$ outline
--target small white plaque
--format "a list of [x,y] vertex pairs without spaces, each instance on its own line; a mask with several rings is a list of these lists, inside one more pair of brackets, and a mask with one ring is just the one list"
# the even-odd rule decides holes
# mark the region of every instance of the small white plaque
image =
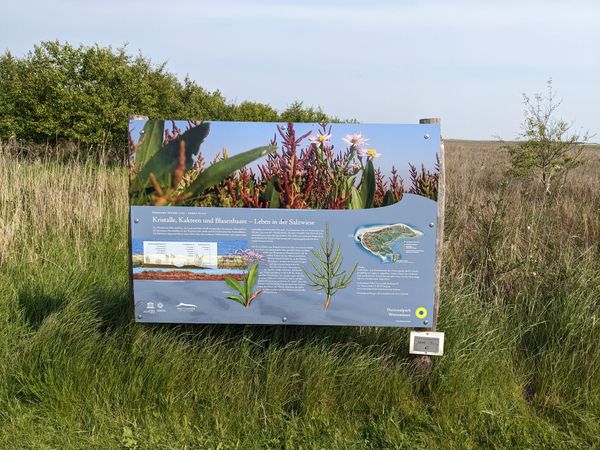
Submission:
[[415,331],[411,331],[410,336],[410,347],[409,351],[411,354],[415,354],[435,356],[439,356],[443,355],[444,345],[444,332],[431,332],[427,331],[423,332]]

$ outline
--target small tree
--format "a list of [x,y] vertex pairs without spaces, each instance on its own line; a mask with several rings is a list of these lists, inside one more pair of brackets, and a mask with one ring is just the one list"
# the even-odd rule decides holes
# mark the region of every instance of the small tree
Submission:
[[568,171],[583,163],[582,158],[583,145],[588,142],[591,137],[588,132],[582,133],[571,133],[572,124],[554,116],[562,101],[557,99],[550,79],[547,83],[547,94],[538,93],[532,98],[523,93],[524,117],[519,142],[513,145],[507,145],[511,167],[509,173],[515,176],[534,176],[542,183],[546,194],[551,193],[551,188],[560,179],[564,180]]

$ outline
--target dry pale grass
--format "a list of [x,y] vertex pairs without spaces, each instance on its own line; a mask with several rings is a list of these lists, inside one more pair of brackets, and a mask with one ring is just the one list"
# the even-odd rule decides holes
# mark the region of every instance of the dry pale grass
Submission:
[[65,236],[71,244],[75,255],[80,255],[90,239],[100,239],[113,232],[116,221],[123,227],[127,209],[127,181],[126,170],[121,167],[110,167],[102,163],[95,163],[89,160],[84,162],[73,159],[62,162],[40,158],[15,158],[0,142],[0,178],[3,182],[0,188],[0,262],[11,255],[30,260],[40,258],[39,245],[55,236]]
[[[574,264],[578,258],[597,258],[600,238],[600,145],[589,145],[584,152],[584,164],[572,171],[562,186],[551,196],[544,195],[537,180],[520,180],[508,178],[505,173],[508,168],[507,156],[500,143],[493,142],[446,140],[448,189],[447,194],[445,267],[453,273],[460,272],[475,264],[483,267],[500,259],[507,272],[522,270],[536,271],[534,262],[543,262],[548,255],[540,255],[539,250],[548,249],[548,243],[556,243],[556,257],[572,258],[564,263]],[[474,247],[478,245],[488,254],[478,253]],[[501,255],[489,254],[497,250]],[[507,273],[498,273],[499,278]],[[485,246],[492,245],[495,250]],[[469,250],[475,250],[474,256]]]

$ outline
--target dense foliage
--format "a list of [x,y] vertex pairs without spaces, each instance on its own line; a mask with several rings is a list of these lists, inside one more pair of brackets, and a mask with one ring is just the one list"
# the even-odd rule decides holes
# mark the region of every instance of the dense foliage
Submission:
[[56,41],[45,41],[22,57],[16,57],[7,51],[0,56],[0,139],[14,138],[54,144],[68,140],[94,147],[120,146],[125,151],[127,117],[132,114],[141,114],[156,118],[173,117],[185,119],[318,122],[332,119],[319,109],[305,107],[297,100],[281,113],[266,104],[244,101],[238,104],[228,102],[219,91],[209,92],[187,77],[182,81],[167,70],[165,64],[154,64],[141,54],[131,56],[125,47],[117,48],[81,45],[77,47]]

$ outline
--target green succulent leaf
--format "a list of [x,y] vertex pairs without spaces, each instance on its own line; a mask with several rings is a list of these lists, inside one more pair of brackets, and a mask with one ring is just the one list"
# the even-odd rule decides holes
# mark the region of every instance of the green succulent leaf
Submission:
[[389,206],[395,203],[396,202],[395,199],[393,192],[390,190],[388,190],[385,195],[383,201],[383,205],[385,206]]
[[350,209],[362,209],[364,203],[361,194],[357,188],[352,186],[351,191]]
[[265,201],[269,203],[269,208],[279,208],[280,204],[280,195],[276,188],[276,183],[277,177],[272,177],[269,181],[266,186],[265,191]]
[[132,190],[137,191],[145,189],[149,183],[150,173],[154,174],[161,186],[167,186],[171,184],[171,178],[177,166],[179,158],[180,141],[185,141],[185,169],[188,170],[192,167],[193,162],[192,155],[196,153],[203,142],[208,135],[210,130],[210,124],[207,122],[203,122],[198,125],[185,131],[182,135],[166,144],[157,151],[152,156],[138,173],[136,177],[132,182]]
[[322,205],[319,207],[322,209],[328,209],[333,195],[333,190],[330,190]]
[[189,191],[197,195],[202,193],[207,189],[222,182],[224,179],[253,161],[268,154],[276,151],[278,147],[272,146],[263,146],[233,156],[219,161],[213,164],[203,171],[199,177],[189,186]]
[[363,203],[363,208],[372,208],[376,189],[376,182],[375,169],[373,163],[371,159],[369,159],[363,171],[360,190]]
[[346,179],[346,188],[348,191],[352,189],[353,186],[354,188],[354,184],[356,177],[356,175],[352,175]]
[[147,163],[162,147],[164,130],[164,120],[147,120],[144,126],[142,134],[142,143],[139,144],[135,155],[135,164],[138,170],[141,170]]

